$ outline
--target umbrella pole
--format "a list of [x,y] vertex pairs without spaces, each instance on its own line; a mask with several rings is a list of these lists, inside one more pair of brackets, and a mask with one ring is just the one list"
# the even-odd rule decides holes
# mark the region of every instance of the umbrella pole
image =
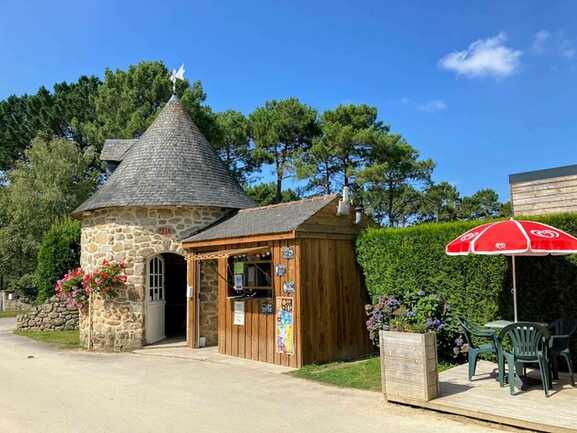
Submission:
[[513,254],[512,259],[512,271],[513,287],[512,291],[513,295],[514,311],[514,321],[516,322],[518,321],[517,302],[517,298],[516,277],[515,257]]

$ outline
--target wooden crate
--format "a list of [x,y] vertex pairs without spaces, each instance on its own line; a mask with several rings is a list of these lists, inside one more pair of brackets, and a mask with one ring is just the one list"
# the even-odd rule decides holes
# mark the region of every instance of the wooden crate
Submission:
[[430,333],[420,334],[389,331],[380,331],[381,370],[382,374],[382,389],[387,400],[401,402],[424,402],[432,400],[438,396],[439,383],[437,365],[436,333]]

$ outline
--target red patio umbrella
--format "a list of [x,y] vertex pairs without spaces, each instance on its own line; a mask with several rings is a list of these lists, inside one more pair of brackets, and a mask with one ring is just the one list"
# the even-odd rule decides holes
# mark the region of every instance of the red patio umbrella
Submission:
[[514,320],[518,321],[517,310],[517,302],[515,256],[565,255],[577,253],[577,238],[557,228],[541,223],[533,221],[519,221],[512,219],[479,225],[468,231],[446,245],[446,254],[451,255],[466,255],[470,254],[489,255],[504,255],[512,257]]

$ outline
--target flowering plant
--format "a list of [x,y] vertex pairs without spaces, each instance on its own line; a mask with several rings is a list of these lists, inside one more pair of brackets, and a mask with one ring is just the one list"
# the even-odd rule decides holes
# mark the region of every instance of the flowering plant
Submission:
[[88,302],[89,298],[92,293],[99,293],[109,300],[115,298],[118,294],[118,290],[126,285],[127,280],[127,276],[125,272],[125,263],[122,261],[118,263],[104,260],[99,268],[91,273],[85,273],[82,268],[77,268],[68,272],[63,278],[56,283],[55,290],[57,296],[61,299],[65,300],[66,305],[73,308],[83,308]]
[[393,330],[403,332],[413,332],[422,333],[431,331],[440,332],[444,330],[450,306],[437,294],[428,294],[421,290],[413,295],[407,295],[402,298],[391,296],[380,296],[376,303],[365,307],[366,312],[369,317],[366,324],[370,337],[374,344],[378,346],[379,330]]
[[65,300],[66,305],[71,308],[81,308],[88,300],[88,295],[85,291],[83,284],[83,280],[85,276],[84,271],[79,267],[68,272],[62,279],[58,280],[55,286],[55,294],[61,299]]
[[115,298],[118,294],[118,289],[125,286],[127,281],[127,276],[125,273],[126,264],[122,261],[118,263],[104,260],[99,268],[93,272],[84,276],[83,281],[85,292],[89,294],[95,292],[102,294],[108,300]]

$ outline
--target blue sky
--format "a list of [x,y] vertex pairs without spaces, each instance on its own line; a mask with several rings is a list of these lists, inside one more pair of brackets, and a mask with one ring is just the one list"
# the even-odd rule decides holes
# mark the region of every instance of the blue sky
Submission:
[[208,103],[216,110],[234,108],[247,113],[268,99],[294,96],[322,111],[342,103],[366,103],[379,107],[380,118],[405,137],[422,155],[436,160],[435,180],[449,180],[467,195],[487,186],[496,189],[504,200],[508,199],[508,173],[577,163],[576,146],[577,128],[575,104],[577,97],[577,3],[570,1],[387,1],[207,1],[122,1],[53,1],[10,1],[3,2],[0,24],[0,97],[36,91],[39,86],[77,79],[81,74],[101,75],[105,67],[122,68],[142,60],[163,60],[169,67],[186,66],[188,79],[201,79],[208,94]]

